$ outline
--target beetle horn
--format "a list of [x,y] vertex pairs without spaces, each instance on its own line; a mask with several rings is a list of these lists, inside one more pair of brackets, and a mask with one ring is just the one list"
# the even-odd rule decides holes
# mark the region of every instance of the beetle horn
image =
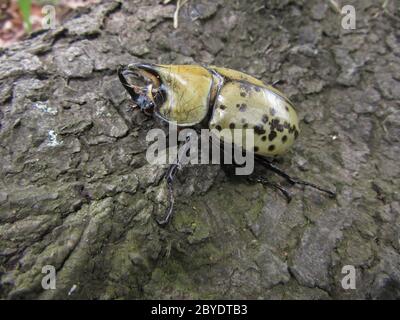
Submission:
[[134,102],[143,110],[152,110],[156,104],[160,102],[160,88],[161,82],[155,70],[153,70],[152,65],[149,65],[140,63],[136,63],[125,66],[120,66],[118,70],[118,74],[120,81],[131,97]]
[[135,101],[139,96],[139,94],[135,92],[131,84],[129,84],[125,75],[126,75],[126,73],[130,72],[128,66],[121,65],[118,69],[118,78],[119,76],[120,81],[126,90],[132,98]]

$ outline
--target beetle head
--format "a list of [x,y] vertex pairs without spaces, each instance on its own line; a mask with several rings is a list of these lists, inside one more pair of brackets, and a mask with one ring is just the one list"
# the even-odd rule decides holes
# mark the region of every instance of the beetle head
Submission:
[[213,84],[213,77],[207,69],[198,65],[168,65],[145,63],[137,63],[126,66],[121,66],[118,71],[119,77],[122,84],[130,95],[134,103],[147,115],[154,115],[163,120],[169,122],[176,122],[183,126],[191,126],[199,123],[207,116],[210,106],[210,94]]
[[121,66],[118,70],[118,75],[121,82],[124,87],[130,95],[134,103],[138,107],[148,115],[153,113],[155,108],[159,106],[163,103],[163,98],[160,79],[158,75],[153,71],[150,65],[139,63],[135,64],[131,64],[126,66]]

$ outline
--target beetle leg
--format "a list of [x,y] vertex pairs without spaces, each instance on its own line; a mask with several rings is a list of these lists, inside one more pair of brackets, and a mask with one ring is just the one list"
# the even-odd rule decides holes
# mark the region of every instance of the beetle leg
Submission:
[[[157,221],[160,226],[166,225],[169,221],[172,216],[173,212],[174,202],[173,185],[174,179],[178,171],[186,164],[185,161],[181,161],[182,157],[182,154],[187,152],[189,150],[179,148],[178,144],[178,153],[176,161],[170,165],[166,172],[165,177],[167,182],[168,190],[168,207],[165,215],[163,219]],[[189,137],[186,137],[186,143],[189,139]],[[169,138],[169,133],[167,135]],[[179,127],[178,130],[179,133]]]
[[298,178],[293,178],[282,170],[276,166],[270,161],[264,158],[255,158],[259,161],[266,167],[272,171],[286,179],[290,184],[295,185],[295,184],[308,186],[328,194],[331,198],[335,198],[336,197],[336,193],[332,191],[328,190],[309,182],[297,179]]
[[166,172],[165,177],[167,182],[168,190],[168,207],[162,220],[156,220],[159,225],[162,226],[166,225],[169,221],[172,215],[173,211],[174,203],[173,184],[174,178],[177,172],[180,167],[180,163],[174,163],[172,164],[171,164]]
[[248,180],[252,182],[256,182],[260,183],[264,185],[270,186],[279,190],[285,197],[288,203],[292,200],[292,198],[289,192],[284,188],[280,185],[276,183],[270,181],[264,177],[259,177],[255,178],[249,177]]

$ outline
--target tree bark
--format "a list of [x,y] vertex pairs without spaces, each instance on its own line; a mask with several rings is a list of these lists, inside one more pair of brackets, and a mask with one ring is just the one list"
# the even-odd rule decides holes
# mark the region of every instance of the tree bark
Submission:
[[[37,33],[28,39],[0,53],[0,165],[0,298],[48,299],[185,298],[264,298],[285,299],[400,298],[400,207],[399,203],[400,65],[399,25],[394,0],[384,10],[378,2],[353,1],[357,16],[356,30],[342,29],[341,15],[323,1],[220,1],[189,1],[180,9],[178,29],[173,28],[174,4],[163,5],[161,1],[107,1],[79,12],[57,29]],[[301,134],[292,151],[283,157],[281,167],[293,175],[337,190],[338,199],[331,199],[311,189],[292,187],[293,201],[289,203],[275,190],[226,173],[219,165],[194,165],[179,171],[176,183],[176,201],[174,218],[168,226],[160,228],[155,221],[166,209],[167,190],[163,175],[166,166],[149,165],[145,159],[147,131],[159,124],[130,107],[130,102],[116,75],[117,66],[142,60],[167,64],[198,63],[223,66],[247,72],[269,83],[282,79],[278,87],[294,102],[301,120]],[[345,290],[342,285],[344,265],[353,265],[356,273],[356,290]],[[44,290],[42,267],[52,265],[56,271],[56,290]],[[281,180],[270,172],[263,172],[275,181]]]

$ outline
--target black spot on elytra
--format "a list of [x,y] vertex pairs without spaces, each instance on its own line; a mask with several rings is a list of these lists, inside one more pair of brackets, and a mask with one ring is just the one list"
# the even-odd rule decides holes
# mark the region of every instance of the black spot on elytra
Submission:
[[264,114],[262,117],[261,121],[265,124],[267,123],[269,118],[268,117],[268,116]]
[[278,123],[280,122],[279,119],[272,119],[270,123],[271,127],[275,128]]
[[285,143],[287,140],[288,138],[285,134],[282,138],[282,142]]
[[248,124],[246,122],[243,126],[244,129],[248,128]]
[[274,131],[271,131],[269,135],[268,136],[269,141],[270,141],[274,140],[277,135],[278,134]]
[[234,129],[235,128],[235,124],[234,123],[230,123],[229,126],[230,129]]
[[240,104],[236,104],[236,107],[239,108],[240,108]]
[[[253,86],[247,82],[241,82],[240,85],[240,90],[242,90],[241,96],[243,96],[243,97],[247,94],[245,93],[250,93],[250,92],[253,88]],[[243,92],[245,95],[242,95]]]
[[241,92],[240,95],[242,97],[246,97],[246,93],[245,92]]
[[283,125],[284,128],[289,129],[290,127],[290,125],[286,120]]
[[223,130],[222,129],[220,125],[216,125],[215,128],[219,131]]
[[225,110],[226,108],[226,106],[224,105],[220,105],[220,107],[218,107],[222,110]]
[[247,105],[244,103],[242,103],[239,107],[239,111],[241,112],[245,112],[247,108]]
[[270,145],[268,148],[269,151],[273,151],[275,148],[275,146],[274,145]]
[[262,125],[257,125],[255,126],[254,127],[254,132],[259,135],[261,135],[265,133],[266,131],[263,127]]
[[261,137],[262,142],[263,141],[266,141],[267,137],[265,135]]
[[281,124],[279,119],[273,119],[270,123],[271,130],[276,130],[280,132],[282,132],[284,128],[285,127]]

